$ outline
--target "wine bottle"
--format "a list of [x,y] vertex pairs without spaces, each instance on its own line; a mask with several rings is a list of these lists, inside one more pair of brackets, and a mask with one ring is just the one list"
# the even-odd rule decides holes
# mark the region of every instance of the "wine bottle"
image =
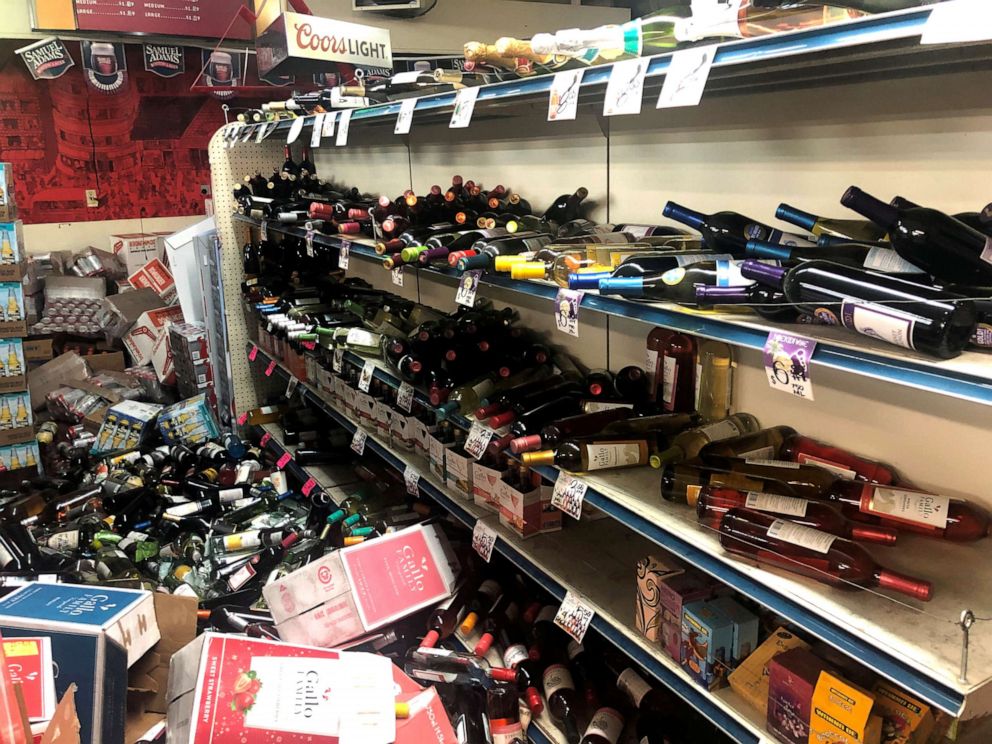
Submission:
[[729,415],[732,399],[734,359],[732,348],[725,343],[709,340],[701,340],[698,348],[695,379],[696,384],[695,395],[695,408],[704,423],[725,419]]
[[578,728],[577,715],[577,695],[570,671],[563,664],[552,664],[545,669],[543,676],[543,684],[551,718],[563,733],[568,744],[579,744],[581,736]]
[[716,487],[704,487],[697,493],[689,496],[688,504],[695,508],[699,522],[714,530],[719,530],[722,517],[732,509],[742,507],[777,516],[808,527],[852,540],[888,545],[895,545],[899,534],[895,529],[866,525],[847,519],[838,511],[826,504],[794,497],[757,492],[744,492],[730,488]]
[[596,434],[606,425],[615,421],[630,418],[634,412],[627,408],[613,408],[593,413],[584,413],[564,418],[549,424],[541,429],[540,433],[511,440],[509,447],[515,455],[544,448],[555,448],[567,437],[578,437]]
[[817,216],[783,203],[776,209],[776,218],[800,227],[818,237],[823,234],[849,239],[854,242],[861,240],[876,241],[885,238],[885,230],[868,220],[830,219]]
[[665,465],[695,458],[703,447],[709,443],[735,437],[758,430],[761,426],[753,415],[745,413],[737,413],[723,420],[683,432],[677,436],[666,450],[651,456],[650,463],[654,468],[660,468]]
[[459,628],[463,635],[469,635],[475,628],[479,621],[485,619],[501,595],[503,591],[498,581],[491,579],[487,579],[480,584],[474,595],[469,601],[467,607],[467,613]]
[[[600,281],[604,279],[635,278],[662,274],[679,268],[710,261],[731,261],[734,257],[728,253],[717,253],[692,247],[687,249],[659,250],[652,246],[635,246],[625,246],[615,254],[621,261],[617,265],[613,259],[608,263],[591,259],[577,260],[566,257],[561,258],[562,266],[556,264],[553,270],[555,282],[571,289],[598,289]],[[631,252],[628,248],[639,248]]]
[[544,709],[544,702],[538,686],[540,682],[541,668],[539,654],[535,653],[538,658],[533,658],[522,640],[511,626],[506,625],[498,633],[501,645],[503,649],[502,657],[504,666],[514,670],[516,674],[516,683],[525,702],[534,716],[540,715]]
[[523,744],[525,736],[520,719],[520,713],[519,694],[515,684],[494,686],[487,690],[487,709],[492,739],[492,744]]
[[696,364],[695,366],[695,342],[690,336],[680,333],[673,333],[660,351],[661,391],[662,410],[672,413],[694,412]]
[[686,224],[700,232],[706,244],[711,250],[730,253],[739,258],[743,257],[747,240],[757,240],[790,246],[814,245],[816,241],[811,241],[807,237],[782,232],[736,212],[724,211],[709,215],[694,211],[676,203],[668,201],[663,210],[664,216]]
[[599,290],[601,294],[617,295],[623,297],[692,304],[696,303],[696,286],[701,285],[723,287],[738,287],[752,285],[752,280],[742,275],[740,261],[703,261],[668,270],[663,273],[632,277],[607,277],[599,280]]
[[472,588],[469,584],[464,584],[456,593],[433,609],[426,621],[427,632],[420,645],[423,647],[434,648],[438,642],[451,636],[457,628],[459,618],[466,604]]
[[896,470],[891,466],[885,463],[869,460],[841,448],[829,445],[799,434],[795,434],[784,441],[780,450],[780,457],[805,465],[813,465],[827,470],[836,477],[847,480],[858,480],[885,485],[897,484],[902,480]]
[[588,195],[588,189],[581,187],[571,194],[563,194],[557,198],[553,202],[543,214],[544,219],[557,225],[561,225],[581,217],[581,204]]
[[403,668],[409,676],[417,680],[490,688],[493,682],[514,682],[517,675],[513,670],[501,667],[494,667],[485,659],[472,654],[422,646],[410,648]]
[[707,465],[719,464],[723,458],[740,458],[748,460],[778,460],[783,442],[798,433],[789,426],[776,426],[728,439],[712,442],[702,447],[697,454],[697,458]]
[[656,11],[621,25],[606,25],[591,29],[567,29],[551,34],[545,33],[535,34],[531,40],[531,47],[539,53],[559,55],[574,58],[579,58],[588,63],[613,61],[618,59],[657,54],[674,48],[677,43],[674,33],[674,24],[681,18],[668,11]]
[[790,31],[822,27],[829,24],[855,19],[862,16],[862,12],[854,9],[825,6],[786,8],[759,8],[745,2],[735,2],[731,4],[721,4],[705,14],[681,20],[675,26],[676,38],[680,41],[696,41],[706,38],[748,38]]
[[898,209],[853,186],[841,197],[841,203],[865,216],[886,229],[893,247],[904,259],[944,282],[982,286],[992,284],[992,238],[937,210],[917,207],[906,209]]
[[621,712],[613,708],[605,707],[596,710],[591,719],[579,744],[618,744],[624,728],[625,720]]
[[856,543],[834,535],[749,509],[735,508],[725,514],[720,523],[720,541],[725,550],[753,560],[806,576],[842,589],[873,588],[877,587],[897,592],[921,601],[929,601],[932,595],[932,586],[929,582],[890,571],[877,564],[865,549]]
[[968,342],[977,323],[977,315],[974,303],[953,294],[896,278],[825,261],[808,261],[788,270],[747,260],[741,270],[744,276],[781,288],[790,301],[797,304],[801,311],[829,324],[843,326],[854,331],[892,344],[946,358],[957,356]]
[[[473,255],[461,257],[456,261],[455,268],[461,272],[476,269],[489,270],[496,256],[514,255],[527,251],[535,251],[549,244],[552,239],[550,235],[533,232],[525,232],[506,237],[479,241],[472,245]],[[451,255],[449,253],[449,264]]]
[[796,6],[806,6],[817,7],[827,5],[858,10],[868,13],[882,13],[924,6],[932,4],[940,0],[828,0],[777,0],[751,0],[751,5],[757,8],[790,8]]
[[594,436],[588,439],[566,440],[560,443],[556,449],[523,453],[522,461],[529,466],[552,465],[573,472],[635,467],[647,464],[651,449],[648,439],[612,438],[608,436]]

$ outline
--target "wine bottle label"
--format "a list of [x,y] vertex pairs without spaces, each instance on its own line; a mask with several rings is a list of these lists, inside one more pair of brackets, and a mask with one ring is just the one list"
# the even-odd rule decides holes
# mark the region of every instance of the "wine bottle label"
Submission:
[[201,500],[191,502],[177,506],[171,507],[166,510],[166,513],[174,517],[183,517],[192,515],[200,512],[210,505],[210,500]]
[[623,408],[631,409],[635,406],[631,403],[621,403],[601,401],[592,400],[590,401],[584,401],[582,405],[582,409],[584,413],[592,413]]
[[716,286],[721,287],[731,287],[746,286],[754,283],[752,280],[743,277],[739,262],[722,260],[716,262]]
[[678,267],[683,267],[695,263],[706,261],[730,261],[733,257],[729,254],[695,253],[681,253],[674,256]]
[[862,496],[861,511],[899,521],[928,527],[937,530],[947,528],[950,497],[930,493],[875,486],[866,483]]
[[554,623],[554,620],[557,614],[557,610],[554,606],[546,605],[540,611],[535,620],[535,624],[542,622]]
[[377,347],[378,343],[377,335],[360,328],[352,328],[348,330],[346,338],[346,344],[350,346]]
[[905,260],[894,250],[889,248],[873,247],[867,253],[863,266],[867,269],[887,273],[924,273],[921,269]]
[[575,686],[570,672],[567,667],[559,664],[548,666],[543,675],[543,682],[546,698],[550,698],[558,691],[563,689],[570,690],[574,690]]
[[57,551],[69,551],[78,549],[80,533],[78,529],[74,529],[63,532],[56,533],[50,536],[48,540],[48,547]]
[[529,658],[528,649],[522,644],[514,644],[505,649],[503,655],[503,663],[506,668],[516,668],[519,663]]
[[665,272],[661,275],[661,279],[664,284],[671,286],[675,286],[681,283],[686,274],[686,270],[681,267],[671,269]]
[[523,728],[521,722],[499,722],[495,720],[491,722],[491,730],[493,744],[517,744],[523,740]]
[[771,458],[775,453],[775,448],[772,446],[765,446],[756,449],[740,453],[736,456],[746,460],[765,459]]
[[244,532],[225,536],[223,538],[223,542],[224,550],[230,552],[254,549],[262,546],[261,536],[261,532]]
[[239,488],[233,488],[231,489],[223,489],[218,492],[218,497],[221,504],[230,504],[244,497],[244,491]]
[[637,465],[643,462],[642,454],[646,453],[646,442],[630,442],[628,443],[591,444],[584,445],[588,462],[587,469],[590,470],[614,468]]
[[774,459],[770,459],[759,457],[745,456],[745,464],[769,467],[792,469],[798,469],[801,464],[791,461]]
[[418,79],[421,74],[420,70],[419,70],[396,73],[391,77],[390,82],[393,84],[405,84],[418,82]]
[[767,534],[770,538],[777,539],[787,543],[823,554],[828,553],[837,536],[815,529],[784,520],[778,519],[768,529]]
[[799,464],[816,466],[826,470],[835,475],[839,478],[847,480],[855,480],[857,475],[856,471],[850,469],[840,464],[825,459],[802,453],[799,453],[798,458]]
[[596,711],[585,732],[585,740],[592,736],[597,735],[611,744],[616,744],[619,740],[623,730],[625,721],[621,713],[611,708],[602,708]]
[[663,367],[662,372],[663,376],[662,393],[663,403],[667,406],[672,406],[676,391],[676,382],[678,374],[678,365],[677,360],[673,357],[665,356],[663,359]]
[[619,675],[617,683],[618,689],[627,695],[634,707],[638,709],[644,697],[652,690],[650,684],[643,679],[634,669],[629,668]]
[[730,419],[713,423],[697,429],[697,432],[703,435],[711,442],[724,440],[738,436],[743,433],[741,429],[735,422]]
[[228,581],[228,585],[232,591],[237,591],[249,581],[252,577],[256,575],[256,571],[250,561],[231,576]]
[[909,349],[915,349],[912,336],[916,321],[911,317],[893,308],[866,302],[844,300],[841,307],[841,321],[844,326],[861,334]]
[[649,385],[653,388],[656,378],[659,353],[657,350],[651,349],[646,349],[645,368],[649,381]]
[[757,510],[798,517],[806,517],[808,501],[804,499],[793,497],[752,491],[747,494],[745,506]]

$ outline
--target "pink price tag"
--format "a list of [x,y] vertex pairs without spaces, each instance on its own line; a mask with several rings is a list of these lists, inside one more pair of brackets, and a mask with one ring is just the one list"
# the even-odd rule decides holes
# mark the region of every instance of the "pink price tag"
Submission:
[[265,371],[265,376],[270,377],[277,366],[277,362],[274,360],[269,363],[269,364]]
[[282,469],[292,460],[292,456],[289,452],[285,452],[279,459],[276,464],[278,469]]
[[260,441],[260,446],[264,448],[268,443],[272,439],[271,434],[265,433],[262,437]]
[[236,423],[240,426],[244,426],[247,422],[250,414],[246,411],[239,416]]
[[312,341],[305,341],[301,343],[303,347],[308,350],[314,350],[316,347],[316,343]]
[[249,353],[248,358],[251,361],[255,361],[258,353],[258,347],[254,345]]
[[305,496],[309,496],[314,489],[317,485],[317,483],[314,478],[310,477],[302,486],[301,491]]

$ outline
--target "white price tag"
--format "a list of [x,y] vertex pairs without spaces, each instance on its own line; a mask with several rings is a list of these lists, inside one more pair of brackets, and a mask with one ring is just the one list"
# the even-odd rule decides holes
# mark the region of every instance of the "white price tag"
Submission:
[[404,480],[406,487],[407,493],[413,496],[419,496],[419,482],[421,474],[409,465],[404,469]]
[[481,89],[478,85],[459,89],[456,94],[455,103],[450,122],[448,128],[467,128],[470,124],[476,102]]
[[332,367],[335,372],[339,373],[343,371],[344,349],[342,348],[335,348],[333,353],[332,362]]
[[266,123],[263,122],[256,125],[257,129],[256,134],[256,144],[262,142],[266,135],[267,127]]
[[580,519],[583,504],[588,485],[584,482],[565,472],[560,472],[555,484],[550,504],[575,519]]
[[412,409],[412,405],[414,397],[414,390],[413,386],[406,382],[402,382],[399,387],[396,400],[397,407],[405,412],[410,413]]
[[614,63],[611,71],[604,102],[603,116],[640,114],[644,82],[649,60],[648,58],[635,58]]
[[361,428],[356,428],[351,444],[351,450],[359,455],[363,455],[368,434]]
[[311,133],[310,148],[317,148],[320,146],[323,132],[324,121],[327,114],[322,112],[315,115],[313,122],[313,128]]
[[493,431],[478,422],[474,422],[465,441],[464,448],[465,452],[472,456],[475,460],[479,460],[484,454],[493,436]]
[[228,132],[228,147],[232,149],[237,144],[241,141],[240,136],[245,126],[243,123],[238,123],[233,125],[232,129]]
[[401,105],[394,128],[394,134],[408,134],[411,129],[413,116],[417,101],[416,97],[402,100]]
[[578,96],[580,90],[583,73],[583,69],[575,69],[562,71],[555,74],[549,96],[549,102],[548,121],[574,120],[577,114]]
[[474,307],[478,287],[482,272],[481,270],[466,271],[460,278],[455,300],[457,304],[469,307]]
[[495,529],[480,518],[476,523],[473,530],[472,539],[472,548],[486,563],[490,562],[497,537]]
[[954,0],[937,4],[932,7],[929,18],[922,31],[920,44],[934,44],[972,42],[992,39],[992,5],[986,0]]
[[579,643],[581,643],[595,614],[582,597],[567,590],[565,598],[554,619],[555,625],[561,628]]
[[290,399],[296,391],[299,385],[299,379],[292,375],[290,377],[285,394],[286,399]]
[[671,59],[657,104],[657,108],[682,107],[696,106],[700,103],[717,50],[716,45],[675,51]]
[[259,129],[260,125],[256,124],[251,125],[246,125],[244,129],[242,139],[241,137],[241,142],[247,142],[256,132]]
[[816,341],[773,330],[769,335],[764,346],[763,357],[766,375],[772,388],[809,400],[814,400],[811,378],[810,361],[816,346]]
[[366,361],[362,368],[358,384],[358,389],[363,392],[368,393],[374,375],[375,365],[370,361]]
[[347,109],[339,113],[337,123],[337,130],[335,142],[336,146],[343,146],[347,145],[352,113],[352,109]]
[[349,269],[350,257],[350,249],[351,243],[348,241],[342,241],[339,248],[338,268],[345,270]]
[[404,286],[404,271],[402,265],[391,270],[391,275],[392,283],[397,286],[402,287]]
[[334,137],[338,112],[327,112],[323,120],[322,127],[322,137],[327,138]]
[[305,226],[306,228],[305,236],[306,254],[311,258],[315,256],[313,245],[315,231],[311,222],[307,222]]
[[267,220],[263,219],[260,225],[260,240],[264,242],[268,240],[267,224]]
[[305,121],[305,117],[298,117],[294,119],[287,136],[287,145],[293,144],[300,136],[304,127]]
[[579,337],[578,322],[579,308],[582,302],[583,290],[560,289],[557,295],[554,310],[555,323],[558,330],[568,335],[575,337]]

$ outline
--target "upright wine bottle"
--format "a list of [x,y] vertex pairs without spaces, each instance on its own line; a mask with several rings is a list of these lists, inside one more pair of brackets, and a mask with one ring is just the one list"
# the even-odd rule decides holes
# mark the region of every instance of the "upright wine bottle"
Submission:
[[686,224],[700,232],[708,247],[712,250],[728,252],[739,258],[743,256],[747,240],[758,240],[790,246],[813,245],[813,242],[802,236],[785,233],[736,212],[726,211],[706,215],[670,201],[663,208],[664,216]]
[[545,669],[543,676],[543,683],[549,712],[553,721],[563,733],[568,744],[579,744],[581,736],[578,728],[577,715],[578,696],[569,669],[562,664],[552,664]]
[[707,423],[724,419],[730,415],[732,399],[734,361],[732,348],[725,343],[709,340],[701,340],[698,348],[695,381],[695,409],[703,421]]
[[689,335],[674,332],[668,339],[661,351],[660,368],[662,378],[661,393],[662,409],[671,413],[687,413],[695,410],[695,342]]

